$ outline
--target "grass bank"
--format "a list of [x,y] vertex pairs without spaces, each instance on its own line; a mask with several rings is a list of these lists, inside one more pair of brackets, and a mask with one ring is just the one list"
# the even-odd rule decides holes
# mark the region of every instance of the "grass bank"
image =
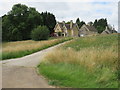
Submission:
[[118,40],[117,42],[118,36],[116,35],[100,35],[102,36],[87,37],[81,38],[77,38],[74,40],[51,52],[47,54],[44,61],[39,65],[38,66],[39,73],[43,75],[49,80],[49,84],[52,85],[63,87],[83,88],[117,88],[118,86],[118,62]]
[[3,49],[2,52],[2,60],[8,59],[21,57],[27,55],[28,55],[33,53],[47,48],[58,44],[72,39],[73,38],[58,38],[56,39],[52,39],[44,41],[34,41],[30,40],[24,41],[11,42],[7,42],[2,44],[3,47],[1,48]]

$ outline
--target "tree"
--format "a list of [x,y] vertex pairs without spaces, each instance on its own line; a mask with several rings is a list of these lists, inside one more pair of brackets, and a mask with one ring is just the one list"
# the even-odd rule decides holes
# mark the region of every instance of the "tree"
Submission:
[[31,32],[32,30],[40,25],[44,25],[47,26],[47,27],[50,31],[51,34],[53,31],[53,29],[56,23],[56,20],[54,15],[48,12],[42,13],[40,14],[36,9],[31,7],[27,7],[26,5],[20,4],[15,4],[14,6],[13,4],[12,10],[7,13],[7,15],[2,16],[2,32],[3,36],[2,34],[3,41],[11,41],[26,40],[31,39]]
[[54,30],[53,30],[56,24],[56,20],[55,17],[52,13],[47,12],[43,12],[41,13],[43,20],[43,25],[46,25],[50,31],[50,34],[54,32]]
[[77,18],[76,22],[79,28],[80,28],[86,23],[83,21],[80,22],[79,18]]
[[98,33],[102,33],[104,29],[104,27],[98,26],[97,27]]
[[80,28],[86,23],[84,21],[81,21],[79,28]]
[[47,40],[49,36],[49,29],[45,26],[38,26],[38,27],[34,29],[31,33],[31,38],[36,41],[43,40]]
[[3,23],[2,27],[3,25],[3,32],[2,30],[3,34],[2,32],[3,36],[3,40],[6,41],[14,41],[17,40],[15,41],[19,40],[28,39],[26,38],[27,34],[25,37],[24,33],[26,32],[23,32],[27,29],[26,25],[27,27],[27,23],[25,22],[27,17],[28,9],[28,7],[26,5],[16,4],[12,7],[12,10],[8,12],[8,14],[3,16],[2,19],[3,19],[2,23]]
[[13,41],[20,40],[18,41],[22,40],[22,35],[19,31],[18,28],[13,28],[12,34],[10,35],[13,36],[9,39]]
[[93,25],[95,27],[97,27],[97,22],[98,22],[96,18]]
[[79,27],[80,27],[81,22],[80,21],[78,17],[76,21],[76,22]]
[[11,22],[10,17],[9,15],[6,15],[2,16],[2,40],[5,41],[10,41],[10,36],[11,38],[10,34],[11,36],[11,32],[14,27]]
[[2,16],[2,35],[3,41],[11,41],[26,40],[31,39],[31,32],[32,30],[40,25],[44,25],[47,26],[47,27],[50,31],[52,34],[53,30],[53,29],[56,23],[55,16],[52,14],[48,12],[42,13],[40,14],[36,9],[31,7],[27,7],[26,5],[20,4],[16,4],[11,8],[13,9],[6,14],[7,15]]
[[98,31],[98,33],[102,33],[105,29],[107,25],[108,26],[106,17],[104,20],[103,18],[98,20],[97,19],[93,22],[95,23],[93,24]]
[[[43,20],[42,17],[38,11],[37,12],[35,8],[31,8],[30,6],[28,16],[26,19],[26,30],[24,30],[24,34],[25,38],[30,39],[30,34],[32,30],[38,26],[43,24]],[[27,35],[27,36],[26,37],[26,35]]]

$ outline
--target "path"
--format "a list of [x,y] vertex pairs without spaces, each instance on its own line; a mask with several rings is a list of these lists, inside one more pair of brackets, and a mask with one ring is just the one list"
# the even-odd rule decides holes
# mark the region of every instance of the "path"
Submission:
[[[2,62],[2,87],[5,88],[50,88],[52,87],[48,85],[47,80],[46,80],[41,76],[37,74],[36,67],[43,59],[46,53],[65,43],[67,43],[65,42],[61,44],[59,44],[57,45],[44,50],[38,52],[24,57],[15,59],[11,59],[0,62],[1,64]],[[68,42],[70,41],[66,41]]]

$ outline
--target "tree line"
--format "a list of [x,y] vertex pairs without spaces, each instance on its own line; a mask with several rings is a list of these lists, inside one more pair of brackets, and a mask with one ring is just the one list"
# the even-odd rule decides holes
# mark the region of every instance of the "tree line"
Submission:
[[[2,40],[5,41],[14,41],[27,40],[32,39],[32,37],[37,38],[34,40],[38,40],[39,37],[45,36],[47,37],[42,38],[41,40],[46,38],[47,39],[49,34],[49,36],[54,32],[53,30],[56,24],[56,19],[54,14],[53,16],[53,14],[49,12],[45,12],[39,13],[35,8],[26,6],[27,5],[21,4],[15,4],[14,6],[13,4],[12,10],[8,12],[8,13],[3,16],[2,17]],[[105,27],[108,26],[107,21],[107,19],[103,19],[104,18],[97,20],[97,19],[93,22],[93,26],[98,30],[98,33],[101,33],[104,29],[105,31]],[[76,19],[76,23],[77,23],[79,28],[81,28],[83,24],[87,24],[83,21],[79,21],[81,20],[78,18]],[[71,22],[66,22],[69,23]],[[41,28],[41,32],[40,30]],[[44,30],[45,28],[46,30]],[[43,31],[47,31],[45,32]],[[47,32],[47,36],[46,35]],[[42,34],[44,35],[41,35]]]
[[[105,29],[107,25],[108,27],[107,19],[105,18],[106,19],[102,18],[97,20],[96,18],[94,22],[91,22],[96,29],[97,29],[98,33],[102,33]],[[79,17],[78,19],[77,17],[76,22],[79,27],[80,28],[81,28],[83,24],[87,24],[83,21],[80,21]]]
[[35,8],[26,6],[27,5],[20,4],[16,4],[11,8],[13,9],[6,14],[7,15],[2,16],[2,40],[5,41],[11,41],[26,40],[31,39],[31,34],[32,30],[33,30],[39,26],[46,26],[45,28],[47,27],[49,31],[49,34],[53,33],[53,29],[56,23],[56,21],[55,17],[52,13],[46,12],[39,13]]

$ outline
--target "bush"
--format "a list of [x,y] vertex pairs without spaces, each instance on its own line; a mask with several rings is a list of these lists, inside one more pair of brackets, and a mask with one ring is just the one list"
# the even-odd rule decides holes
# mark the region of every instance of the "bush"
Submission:
[[49,37],[49,33],[50,35],[49,29],[45,26],[38,26],[38,27],[34,29],[31,33],[31,38],[36,41],[43,40],[47,40]]

